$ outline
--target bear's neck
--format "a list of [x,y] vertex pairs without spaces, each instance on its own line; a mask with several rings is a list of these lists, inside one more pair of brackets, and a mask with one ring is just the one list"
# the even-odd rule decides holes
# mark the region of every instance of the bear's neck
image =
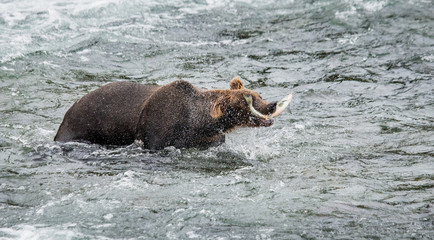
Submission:
[[[235,128],[236,128],[236,125],[234,120],[232,116],[230,116],[226,113],[224,113],[221,117],[217,118],[213,118],[209,114],[210,120],[210,128],[214,129],[218,129],[218,132],[221,133],[225,132],[229,132]],[[207,98],[209,103],[207,107],[208,112],[211,112],[211,110],[214,105],[219,98],[230,93],[231,90],[206,90],[208,91],[204,91],[205,98]]]

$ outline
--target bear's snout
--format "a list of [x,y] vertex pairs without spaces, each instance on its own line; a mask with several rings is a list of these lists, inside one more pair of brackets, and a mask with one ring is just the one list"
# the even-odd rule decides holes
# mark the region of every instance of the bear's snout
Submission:
[[246,126],[253,127],[268,127],[274,124],[274,119],[270,118],[267,119],[261,118],[254,116],[250,116],[247,124],[246,125]]

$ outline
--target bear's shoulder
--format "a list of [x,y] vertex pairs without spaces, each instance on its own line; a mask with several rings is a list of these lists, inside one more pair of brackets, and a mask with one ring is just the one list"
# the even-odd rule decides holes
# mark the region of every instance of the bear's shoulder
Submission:
[[194,94],[198,92],[198,89],[195,87],[190,83],[184,80],[176,80],[167,85],[166,85],[168,89],[176,91],[178,93],[180,93],[190,95]]

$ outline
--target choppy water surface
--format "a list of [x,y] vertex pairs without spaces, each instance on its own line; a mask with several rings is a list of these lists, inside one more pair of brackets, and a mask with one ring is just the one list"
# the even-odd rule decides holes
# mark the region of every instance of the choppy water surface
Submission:
[[[432,1],[356,0],[330,1],[109,1],[25,1],[9,0],[0,4],[0,239],[13,239],[305,239],[434,239],[434,234],[434,16]],[[228,135],[226,144],[206,151],[191,149],[166,149],[160,152],[148,152],[132,146],[116,148],[76,143],[59,144],[52,141],[65,112],[81,96],[105,83],[122,80],[162,84],[181,78],[203,88],[227,88],[231,78],[239,75],[247,87],[256,90],[269,100],[276,100],[293,91],[292,114],[283,113],[272,128],[240,129]]]

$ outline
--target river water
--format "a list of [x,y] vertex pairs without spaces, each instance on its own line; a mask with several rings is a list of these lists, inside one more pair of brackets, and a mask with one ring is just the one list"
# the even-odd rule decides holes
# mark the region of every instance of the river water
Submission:
[[[129,1],[3,0],[0,6],[0,239],[434,239],[434,8],[431,0],[396,1],[392,0],[259,1],[251,0]],[[246,86],[258,92],[267,100],[278,100],[290,92],[294,94],[291,111],[281,114],[271,128],[240,129],[228,134],[224,145],[206,150],[168,148],[158,152],[150,152],[133,146],[110,147],[77,143],[56,144],[53,139],[65,112],[80,97],[99,86],[115,81],[166,84],[177,79],[187,80],[199,87],[209,89],[226,88],[233,76],[240,76]]]

